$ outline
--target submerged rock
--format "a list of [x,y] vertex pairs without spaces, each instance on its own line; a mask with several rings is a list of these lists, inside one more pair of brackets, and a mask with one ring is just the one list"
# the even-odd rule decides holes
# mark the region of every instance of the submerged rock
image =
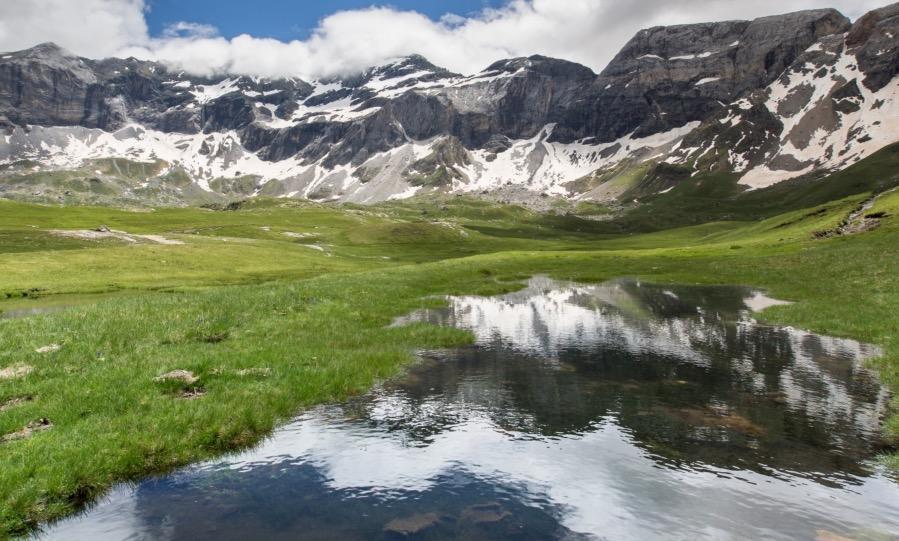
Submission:
[[855,539],[837,534],[833,532],[825,530],[817,530],[815,540],[818,541],[855,541]]
[[741,414],[723,408],[707,407],[687,407],[677,408],[665,406],[656,406],[653,410],[654,412],[676,420],[696,427],[728,429],[748,436],[759,437],[765,435],[767,429]]
[[488,503],[484,504],[473,505],[467,508],[462,512],[461,519],[464,522],[468,522],[474,524],[488,524],[500,522],[513,515],[497,503]]
[[385,533],[403,537],[418,535],[430,529],[435,528],[441,524],[443,520],[441,516],[436,513],[427,513],[417,514],[406,517],[394,519],[387,523],[384,528]]

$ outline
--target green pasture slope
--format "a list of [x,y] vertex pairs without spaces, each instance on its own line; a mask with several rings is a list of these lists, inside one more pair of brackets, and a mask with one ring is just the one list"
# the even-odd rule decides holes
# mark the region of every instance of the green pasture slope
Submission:
[[[888,384],[899,389],[899,193],[884,191],[899,182],[895,147],[830,178],[740,195],[733,178],[694,178],[664,197],[650,196],[611,222],[565,210],[548,214],[461,197],[437,198],[358,207],[262,199],[220,210],[194,208],[133,211],[94,207],[53,207],[0,201],[0,298],[0,310],[71,303],[67,310],[25,318],[0,320],[0,382],[0,434],[12,434],[38,419],[48,419],[52,427],[0,445],[0,537],[24,533],[41,523],[70,513],[119,481],[137,478],[252,444],[305,407],[359,393],[413,361],[415,349],[455,346],[472,340],[468,332],[419,324],[400,328],[387,327],[393,317],[436,302],[435,294],[491,294],[521,288],[521,281],[537,272],[585,282],[627,275],[658,282],[743,284],[767,288],[773,296],[796,302],[766,310],[764,319],[882,345],[885,353],[876,363]],[[875,192],[880,194],[867,214],[880,216],[879,228],[841,237],[828,234]],[[132,235],[133,242],[113,237],[93,240],[61,235],[58,230],[93,230],[102,226]],[[160,375],[180,368],[200,378],[192,383],[155,380]],[[887,420],[887,438],[899,436],[899,416]],[[158,235],[164,244],[136,235]]]

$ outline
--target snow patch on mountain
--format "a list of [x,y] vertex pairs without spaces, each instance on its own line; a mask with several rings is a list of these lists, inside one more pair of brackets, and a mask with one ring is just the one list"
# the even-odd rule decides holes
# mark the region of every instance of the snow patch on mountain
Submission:
[[209,189],[223,197],[276,196],[368,203],[434,192],[529,192],[587,199],[614,199],[624,194],[620,185],[633,168],[648,160],[672,165],[652,168],[642,192],[664,193],[683,178],[718,171],[736,173],[746,188],[761,188],[792,178],[844,168],[899,139],[899,82],[894,65],[899,49],[892,38],[898,7],[887,7],[852,28],[849,20],[832,10],[819,10],[764,19],[650,29],[637,35],[602,74],[568,61],[538,56],[500,60],[475,75],[453,74],[415,55],[332,80],[312,81],[235,76],[191,77],[161,65],[132,59],[80,60],[52,46],[40,46],[0,61],[0,115],[0,165],[22,162],[4,169],[15,177],[36,161],[38,169],[75,169],[104,157],[156,163],[143,170],[178,172],[149,179],[105,179],[130,185],[132,181],[187,186],[190,197]]
[[[826,51],[819,43],[810,52],[825,52],[832,61],[824,66],[809,62],[786,73],[777,81],[768,87],[768,98],[763,106],[782,122],[783,128],[779,136],[779,148],[763,162],[745,172],[739,183],[754,189],[763,188],[788,179],[800,177],[818,170],[838,170],[856,162],[899,139],[899,77],[874,93],[863,84],[857,58],[846,50]],[[734,156],[730,164],[736,168],[746,160],[747,156]]]
[[573,195],[565,185],[588,175],[597,170],[613,166],[630,157],[641,156],[645,159],[655,157],[656,152],[677,143],[685,135],[697,127],[700,122],[693,122],[676,129],[642,138],[636,138],[631,134],[613,142],[598,144],[579,142],[567,144],[548,141],[555,126],[550,124],[533,138],[514,142],[510,148],[491,159],[489,151],[479,150],[471,152],[474,159],[471,165],[463,169],[468,177],[467,182],[457,181],[453,189],[464,191],[494,190],[505,185],[520,186],[552,195],[567,196]]
[[[216,84],[210,85],[199,85],[194,89],[190,91],[199,104],[204,104],[212,101],[230,93],[241,90],[238,85],[240,78],[228,78]],[[183,82],[173,85],[173,87],[183,87]],[[184,81],[189,83],[185,86],[189,87],[191,83]]]
[[[403,178],[410,166],[433,152],[442,137],[424,141],[413,141],[371,157],[358,167],[349,164],[326,167],[323,160],[312,163],[294,157],[278,161],[266,161],[243,147],[237,133],[233,131],[204,134],[172,134],[130,125],[115,132],[77,127],[32,127],[28,131],[18,128],[0,140],[0,164],[25,159],[35,160],[50,168],[80,167],[91,160],[107,158],[123,158],[140,162],[164,161],[171,168],[179,168],[189,173],[199,186],[208,191],[211,179],[258,176],[260,188],[271,181],[278,180],[291,187],[289,194],[310,198],[368,203],[389,199],[403,199],[428,190],[441,189],[464,192],[494,190],[507,186],[520,186],[532,191],[561,196],[573,195],[565,185],[600,169],[613,166],[625,159],[640,156],[644,159],[658,158],[700,123],[694,122],[677,129],[637,139],[632,134],[610,143],[594,144],[579,142],[567,144],[549,141],[555,127],[549,124],[531,139],[513,141],[507,150],[495,154],[483,149],[467,151],[469,163],[458,167],[463,176],[453,180],[451,186],[426,188],[412,185]],[[356,174],[362,168],[377,173],[365,183]]]

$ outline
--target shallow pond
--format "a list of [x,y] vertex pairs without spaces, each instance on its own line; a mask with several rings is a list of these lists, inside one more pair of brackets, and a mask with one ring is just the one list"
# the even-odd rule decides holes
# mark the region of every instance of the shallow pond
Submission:
[[624,280],[597,285],[568,284],[537,277],[524,290],[503,296],[450,298],[448,309],[420,311],[395,323],[430,322],[473,330],[477,345],[447,352],[427,353],[408,373],[355,400],[308,411],[254,450],[185,469],[170,476],[118,488],[89,511],[47,529],[46,539],[350,539],[841,539],[894,539],[899,529],[899,485],[875,461],[880,448],[880,425],[890,397],[861,360],[879,353],[874,347],[797,330],[756,324],[750,310],[774,302],[755,291],[736,287],[659,286]]

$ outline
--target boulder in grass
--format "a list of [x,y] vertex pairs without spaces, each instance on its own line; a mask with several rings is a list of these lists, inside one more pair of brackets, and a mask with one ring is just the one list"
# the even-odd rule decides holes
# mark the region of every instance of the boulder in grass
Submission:
[[200,379],[190,371],[178,369],[166,373],[155,378],[154,381],[161,382],[181,382],[189,385],[198,381]]

